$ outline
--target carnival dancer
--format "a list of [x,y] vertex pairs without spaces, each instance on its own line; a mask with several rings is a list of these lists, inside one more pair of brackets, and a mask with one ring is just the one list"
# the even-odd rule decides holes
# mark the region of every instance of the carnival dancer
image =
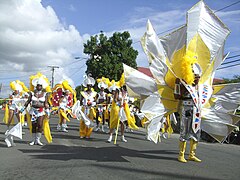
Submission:
[[[28,144],[32,146],[36,144],[37,145],[43,146],[43,143],[39,140],[41,140],[41,135],[42,135],[44,119],[46,114],[49,116],[50,114],[48,100],[48,93],[46,93],[51,91],[50,88],[48,80],[45,76],[40,73],[36,74],[38,75],[32,76],[30,78],[30,90],[34,90],[33,91],[29,93],[29,97],[26,103],[25,104],[25,109],[31,102],[31,108],[29,113],[30,113],[32,124],[32,136],[33,140]],[[46,135],[45,131],[44,129],[44,134],[46,138]],[[49,141],[47,138],[46,139]]]
[[110,114],[110,130],[109,135],[110,135],[107,141],[110,143],[112,140],[113,133],[114,129],[118,129],[118,123],[120,123],[121,129],[121,139],[123,142],[127,142],[127,141],[124,136],[124,124],[123,122],[127,120],[126,114],[124,112],[123,108],[124,98],[121,93],[120,88],[119,82],[112,81],[112,85],[109,87],[109,91],[112,92],[112,104]]
[[[124,72],[127,76],[126,81],[127,86],[133,93],[139,97],[144,97],[144,103],[141,108],[142,113],[148,113],[154,118],[151,119],[153,130],[158,133],[159,129],[157,122],[161,121],[162,117],[177,111],[180,104],[180,112],[182,120],[182,128],[180,137],[180,151],[178,159],[181,162],[186,162],[184,155],[186,145],[185,141],[190,138],[190,155],[189,159],[197,162],[201,162],[195,155],[200,130],[204,131],[221,143],[227,136],[235,126],[235,122],[240,118],[230,113],[237,104],[239,84],[223,85],[217,87],[213,92],[213,79],[216,71],[225,60],[227,55],[223,56],[224,52],[224,44],[230,32],[228,28],[203,1],[200,1],[187,11],[187,20],[186,25],[175,30],[166,36],[159,38],[149,20],[147,24],[147,31],[141,39],[142,46],[148,57],[149,67],[154,79],[141,75],[132,68],[124,66]],[[157,134],[154,133],[150,138],[157,142]],[[197,74],[196,69],[203,73]],[[225,129],[226,131],[219,131],[219,129]],[[189,122],[188,127],[185,123]],[[145,86],[141,86],[144,82]],[[150,97],[154,95],[154,99]]]
[[[94,113],[95,99],[96,93],[92,87],[95,83],[95,81],[91,76],[90,74],[84,76],[83,86],[87,88],[86,89],[85,91],[81,91],[81,98],[80,103],[82,106],[82,111],[89,119],[93,121],[94,120],[95,112]],[[93,128],[85,124],[83,119],[81,120],[80,121],[80,139],[85,138],[89,139],[92,132]]]
[[107,94],[104,90],[108,87],[107,82],[106,83],[107,79],[103,77],[101,79],[97,79],[98,85],[99,90],[100,88],[100,92],[98,92],[95,98],[96,104],[96,125],[97,123],[96,131],[100,130],[99,123],[100,123],[99,118],[100,117],[101,117],[102,123],[102,132],[105,132],[104,128],[105,122],[105,115],[107,114],[104,112],[108,110],[106,108],[108,107],[107,104],[108,95]]
[[6,104],[5,115],[4,119],[6,124],[7,124],[7,131],[5,132],[6,138],[7,139],[9,139],[9,143],[7,143],[8,147],[12,146],[16,146],[15,145],[13,138],[13,135],[9,134],[10,128],[10,126],[12,123],[14,115],[16,115],[18,122],[22,123],[21,124],[21,127],[24,123],[24,115],[22,115],[21,111],[23,108],[26,101],[22,96],[23,93],[28,91],[28,89],[24,84],[24,83],[18,80],[17,80],[10,83],[10,87],[13,91],[13,92],[9,97],[9,104]]
[[14,114],[16,115],[18,122],[20,122],[20,111],[22,107],[19,106],[19,101],[21,100],[22,96],[20,94],[21,90],[22,92],[22,87],[14,81],[10,83],[10,87],[13,89],[13,93],[9,96],[10,101],[9,99],[8,109],[9,109],[8,115],[9,113],[8,117],[7,126],[9,130],[9,127],[12,122]]
[[[59,111],[60,111],[59,113],[60,123],[59,123],[57,128],[58,130],[62,130],[64,132],[68,132],[67,128],[67,124],[66,122],[67,120],[70,121],[68,117],[67,116],[68,112],[72,110],[69,109],[71,109],[68,105],[69,94],[70,92],[71,91],[67,90],[63,92],[62,96],[59,101]],[[64,112],[64,116],[63,114]]]
[[200,136],[201,131],[199,128],[197,132],[194,132],[192,127],[193,121],[196,117],[200,119],[201,117],[201,113],[199,107],[194,101],[195,101],[199,102],[198,85],[201,73],[201,69],[199,65],[195,63],[193,64],[192,64],[194,76],[194,82],[191,86],[187,86],[192,89],[190,90],[186,89],[187,85],[185,81],[177,78],[176,81],[174,95],[175,98],[181,100],[180,103],[180,107],[179,111],[180,117],[180,136],[179,140],[180,140],[179,144],[180,150],[179,154],[178,159],[181,162],[187,162],[184,156],[185,151],[186,147],[186,141],[190,139],[190,152],[188,160],[194,161],[197,162],[201,162],[201,160],[196,157],[195,153]]

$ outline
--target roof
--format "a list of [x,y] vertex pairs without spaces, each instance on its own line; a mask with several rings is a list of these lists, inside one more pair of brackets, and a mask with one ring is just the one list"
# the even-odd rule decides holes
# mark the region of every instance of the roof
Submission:
[[143,67],[138,67],[138,71],[142,72],[143,73],[148,76],[153,78],[153,76],[149,68]]

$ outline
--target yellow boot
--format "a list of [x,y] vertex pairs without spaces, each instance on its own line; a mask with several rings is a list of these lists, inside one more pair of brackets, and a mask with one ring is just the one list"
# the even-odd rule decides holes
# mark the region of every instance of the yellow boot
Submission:
[[193,140],[192,138],[190,141],[190,152],[188,160],[197,162],[201,162],[202,161],[195,156],[196,149],[198,142]]
[[178,161],[185,163],[187,162],[185,158],[184,159],[184,155],[186,147],[186,142],[182,141],[180,141],[179,144],[180,151],[179,152]]

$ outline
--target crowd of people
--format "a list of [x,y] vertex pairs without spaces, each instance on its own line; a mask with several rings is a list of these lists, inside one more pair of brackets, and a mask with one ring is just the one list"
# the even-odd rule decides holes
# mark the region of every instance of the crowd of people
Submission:
[[[63,82],[62,84],[58,84],[52,90],[49,86],[48,78],[40,73],[30,77],[30,90],[21,82],[17,80],[10,83],[12,91],[5,109],[5,115],[4,119],[7,126],[6,136],[8,136],[11,142],[8,145],[9,147],[14,146],[13,136],[9,134],[14,114],[17,118],[17,120],[20,124],[24,125],[28,124],[32,136],[32,140],[28,145],[38,145],[42,146],[41,137],[45,133],[43,123],[44,125],[44,120],[48,120],[53,114],[59,116],[59,121],[56,127],[57,131],[68,133],[68,129],[67,122],[70,121],[70,117],[76,118],[80,120],[79,131],[79,137],[89,139],[93,130],[96,131],[101,131],[105,133],[109,133],[109,137],[106,142],[112,142],[113,133],[117,131],[119,124],[121,135],[121,140],[126,143],[127,141],[124,135],[125,127],[132,131],[134,129],[139,129],[135,122],[136,107],[131,103],[129,109],[129,98],[126,87],[123,83],[120,87],[120,82],[110,81],[106,78],[97,79],[98,86],[98,90],[94,91],[95,80],[90,76],[86,75],[82,84],[85,90],[81,91],[80,99],[73,98],[76,96],[75,92],[69,84],[67,89]],[[73,105],[78,103],[79,102],[79,106],[81,113],[79,114],[73,111],[72,108],[77,108]],[[47,133],[48,137],[46,137],[51,143],[51,135],[49,125],[49,121],[47,121],[48,127]]]

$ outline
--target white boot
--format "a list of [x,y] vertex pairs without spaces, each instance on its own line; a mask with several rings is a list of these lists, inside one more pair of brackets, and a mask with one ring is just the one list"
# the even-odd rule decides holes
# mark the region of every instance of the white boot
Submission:
[[69,131],[65,128],[67,128],[67,124],[62,124],[62,130],[63,132],[67,132]]
[[111,143],[112,139],[112,135],[110,135],[107,141],[110,143]]
[[41,138],[41,133],[37,132],[39,133],[36,133],[36,144],[42,146],[43,146],[43,145],[40,140]]
[[13,136],[11,134],[10,139],[11,146],[16,146],[15,142],[14,144]]
[[97,126],[96,127],[94,131],[96,132],[100,130],[99,125]]
[[60,131],[61,131],[61,125],[59,123],[57,126],[57,130]]
[[123,134],[121,138],[121,139],[123,142],[127,142],[127,141],[124,136]]
[[36,133],[32,133],[32,139],[33,139],[29,144],[30,146],[34,146],[32,145],[36,144]]
[[104,127],[104,125],[102,125],[102,130],[101,128],[102,132],[105,132]]

